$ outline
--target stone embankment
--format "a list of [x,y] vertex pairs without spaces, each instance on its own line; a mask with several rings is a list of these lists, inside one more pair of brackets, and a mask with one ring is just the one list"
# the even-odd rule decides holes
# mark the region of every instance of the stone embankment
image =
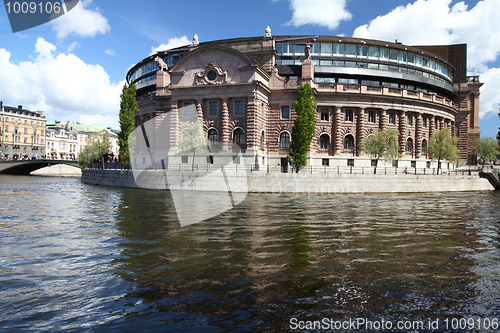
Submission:
[[[261,193],[384,193],[437,192],[478,191],[495,190],[489,181],[479,177],[478,172],[436,175],[388,174],[340,174],[332,173],[328,174],[314,173],[286,173],[246,172],[242,171],[238,173],[232,173],[227,177],[228,184],[247,184],[248,192]],[[137,185],[132,170],[103,170],[85,169],[82,173],[82,182],[89,184],[124,187],[142,187]],[[195,179],[203,189],[220,188],[216,183],[222,180],[197,171],[190,172],[183,171],[182,176],[188,179]],[[150,177],[151,181],[145,182],[160,184],[158,188],[161,188],[161,180],[163,173],[151,171],[150,175],[144,174],[140,177]],[[175,177],[179,178],[179,175],[172,175]],[[235,187],[244,188],[240,186]]]

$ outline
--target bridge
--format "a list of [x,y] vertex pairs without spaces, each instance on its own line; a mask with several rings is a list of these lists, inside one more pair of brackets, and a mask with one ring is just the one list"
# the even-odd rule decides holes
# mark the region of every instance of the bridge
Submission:
[[0,161],[0,174],[26,175],[28,175],[32,172],[38,169],[49,166],[60,164],[64,164],[72,166],[79,167],[77,161],[67,160],[46,160],[38,159],[36,160],[28,160],[6,161]]

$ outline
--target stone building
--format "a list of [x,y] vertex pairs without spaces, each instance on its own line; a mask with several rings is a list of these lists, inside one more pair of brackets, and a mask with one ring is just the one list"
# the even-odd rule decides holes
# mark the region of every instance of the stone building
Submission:
[[318,103],[316,133],[311,147],[309,164],[320,166],[370,166],[371,159],[360,150],[360,143],[373,133],[389,128],[396,128],[400,133],[400,151],[403,156],[398,165],[413,167],[428,167],[431,162],[426,154],[430,137],[435,131],[446,126],[459,138],[460,158],[462,162],[473,162],[475,157],[472,142],[479,137],[479,90],[481,86],[477,77],[467,77],[466,72],[466,45],[412,46],[375,40],[327,36],[272,36],[268,27],[264,36],[213,41],[200,43],[196,35],[190,45],[160,52],[142,60],[127,72],[127,81],[135,83],[140,111],[136,115],[136,127],[153,118],[159,125],[166,115],[172,120],[168,140],[175,145],[177,138],[178,122],[194,113],[201,120],[211,142],[215,144],[232,142],[241,145],[248,160],[260,165],[285,165],[291,139],[290,133],[296,116],[294,106],[300,85],[308,81],[312,86]]
[[25,109],[20,105],[17,107],[4,106],[0,101],[0,156],[3,158],[13,159],[39,157],[45,155],[45,132],[46,118],[42,111],[30,111]]

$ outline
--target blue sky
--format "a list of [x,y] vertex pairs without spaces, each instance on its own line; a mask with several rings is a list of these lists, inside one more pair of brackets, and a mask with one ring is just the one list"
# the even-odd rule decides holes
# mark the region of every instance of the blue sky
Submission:
[[0,98],[6,105],[22,105],[28,109],[45,111],[48,119],[79,121],[86,124],[97,123],[118,128],[119,97],[128,69],[157,49],[179,46],[190,42],[194,34],[198,35],[201,42],[220,39],[263,35],[267,24],[271,27],[273,35],[301,34],[308,35],[341,35],[393,41],[397,39],[407,45],[468,43],[468,73],[479,75],[484,85],[481,91],[481,136],[495,136],[500,122],[497,115],[500,102],[500,23],[497,16],[500,11],[500,0],[465,1],[443,0],[382,1],[364,0],[265,0],[243,1],[228,0],[200,1],[196,0],[178,1],[140,0],[81,0],[71,12],[45,24],[13,35],[5,8],[0,8]]

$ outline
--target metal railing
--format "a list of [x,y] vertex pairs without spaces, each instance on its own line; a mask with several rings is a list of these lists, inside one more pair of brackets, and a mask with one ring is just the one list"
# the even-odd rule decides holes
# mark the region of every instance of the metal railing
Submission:
[[[302,174],[306,173],[313,174],[353,174],[402,175],[459,175],[463,176],[472,175],[477,176],[481,170],[481,167],[472,166],[467,168],[449,169],[425,168],[401,167],[366,167],[344,166],[306,166],[298,172]],[[275,165],[271,166],[262,165],[258,166],[254,165],[234,164],[170,164],[162,166],[159,162],[157,164],[143,168],[140,170],[159,171],[183,171],[190,172],[194,171],[207,173],[221,170],[235,172],[241,172],[280,173],[295,173],[294,169],[290,166]],[[87,166],[88,169],[103,170],[122,170],[126,169],[120,162],[95,162]]]

